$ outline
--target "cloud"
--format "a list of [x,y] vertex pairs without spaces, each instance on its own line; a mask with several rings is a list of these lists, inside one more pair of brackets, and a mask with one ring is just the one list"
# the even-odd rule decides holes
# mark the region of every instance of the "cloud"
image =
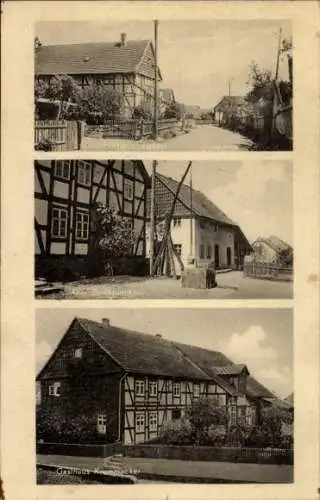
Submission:
[[266,345],[267,337],[266,333],[262,327],[258,325],[251,325],[244,333],[233,333],[227,341],[223,341],[219,343],[219,349],[234,362],[239,363],[245,363],[248,367],[249,371],[254,377],[268,388],[281,396],[285,396],[292,391],[292,371],[288,366],[279,366],[279,354],[277,350],[271,346]]
[[53,349],[52,348],[48,342],[44,340],[41,340],[36,346],[36,361],[37,367],[41,368],[48,359],[52,353]]

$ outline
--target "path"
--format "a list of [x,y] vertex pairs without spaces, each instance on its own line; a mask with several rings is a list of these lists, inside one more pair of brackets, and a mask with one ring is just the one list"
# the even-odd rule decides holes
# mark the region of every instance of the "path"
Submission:
[[85,137],[82,146],[82,150],[98,151],[120,151],[122,150],[129,151],[190,151],[209,150],[213,151],[226,150],[247,150],[252,143],[251,141],[238,133],[221,128],[215,125],[199,125],[187,134],[183,134],[173,138],[156,142],[152,140],[145,140],[137,141],[113,138],[103,139]]
[[[158,478],[170,482],[170,477],[172,482],[191,482],[193,477],[195,482],[227,482],[272,483],[288,483],[293,481],[293,467],[288,465],[277,465],[223,462],[211,462],[197,461],[139,458],[123,457],[121,461],[125,467],[138,470],[137,476],[143,479],[154,479]],[[37,463],[71,466],[79,468],[85,468],[90,469],[103,468],[103,459],[94,457],[78,457],[58,455],[37,455]]]
[[57,298],[66,299],[179,299],[289,299],[293,298],[293,284],[289,282],[277,282],[243,277],[243,273],[239,271],[233,271],[228,273],[218,274],[217,277],[218,287],[213,289],[207,289],[203,290],[183,288],[180,280],[162,277],[152,279],[148,278],[129,277],[101,278],[94,280],[87,280],[64,284],[64,294],[52,294],[42,297],[49,299]]

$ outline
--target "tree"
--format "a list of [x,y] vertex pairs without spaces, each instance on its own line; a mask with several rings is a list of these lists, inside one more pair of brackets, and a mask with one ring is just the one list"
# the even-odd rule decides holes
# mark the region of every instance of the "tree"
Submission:
[[263,408],[261,411],[261,421],[260,428],[267,438],[267,442],[269,446],[277,447],[280,445],[282,438],[282,423],[293,424],[293,413],[287,410],[284,410],[274,405],[271,406]]
[[246,100],[253,103],[263,99],[268,102],[271,102],[273,97],[272,80],[272,75],[271,70],[261,69],[256,61],[252,61],[249,68],[249,75],[247,83],[250,89],[246,96]]
[[177,102],[173,102],[167,105],[165,110],[163,116],[165,119],[175,119],[180,120],[182,112],[181,111],[181,107]]
[[196,437],[195,440],[195,444],[199,445],[200,441],[204,439],[208,436],[209,428],[212,426],[216,426],[225,425],[227,422],[227,413],[225,407],[219,406],[216,400],[212,398],[204,397],[197,400],[194,400],[189,408],[186,415],[194,431]]
[[288,267],[292,267],[293,265],[294,256],[293,255],[293,250],[290,248],[286,248],[288,249],[284,249],[279,252],[278,261],[279,265],[281,266]]
[[91,236],[88,254],[88,275],[93,276],[97,276],[105,274],[107,265],[111,266],[110,259],[125,257],[131,254],[135,240],[130,221],[112,209],[101,204],[97,204],[92,209],[92,225]]
[[89,121],[96,118],[102,123],[109,119],[121,114],[123,103],[123,99],[119,92],[101,85],[91,85],[81,90],[76,96],[75,102],[78,104],[78,113],[80,118]]
[[49,82],[37,77],[35,79],[34,90],[36,107],[39,107],[39,99],[42,98],[46,99],[53,104],[56,104],[57,110],[57,115],[56,119],[65,119],[69,111],[70,102],[74,103],[77,99],[81,92],[81,88],[78,86],[73,78],[67,75],[54,75]]
[[121,257],[126,256],[131,253],[134,242],[134,237],[130,221],[113,210],[108,207],[98,206],[97,211],[97,220],[99,237],[98,244],[99,248],[102,249],[107,257]]

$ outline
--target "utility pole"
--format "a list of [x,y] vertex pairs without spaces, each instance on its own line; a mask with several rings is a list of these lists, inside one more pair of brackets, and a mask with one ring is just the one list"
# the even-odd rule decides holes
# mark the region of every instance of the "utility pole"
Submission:
[[279,79],[278,78],[279,69],[279,65],[280,56],[281,46],[282,30],[280,27],[279,32],[278,45],[277,56],[276,69],[275,76],[275,80]]
[[154,20],[154,33],[155,57],[154,80],[154,133],[154,139],[157,140],[158,136],[158,20]]
[[194,256],[193,255],[193,216],[192,218],[193,210],[193,192],[192,173],[192,166],[190,169],[190,178],[189,182],[190,190],[190,215],[191,213],[190,222],[190,257]]
[[155,178],[156,174],[157,160],[154,160],[152,164],[151,191],[151,199],[150,222],[150,243],[149,241],[150,246],[149,267],[149,272],[150,276],[153,276],[154,253],[154,246],[155,224]]

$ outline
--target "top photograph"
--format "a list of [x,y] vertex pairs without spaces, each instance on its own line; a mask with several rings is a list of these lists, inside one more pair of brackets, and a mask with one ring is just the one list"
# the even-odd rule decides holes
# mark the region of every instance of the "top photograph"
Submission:
[[34,101],[35,122],[34,129],[34,146],[37,151],[288,151],[293,150],[292,116],[293,112],[293,59],[291,22],[283,20],[218,20],[172,21],[168,20],[140,21],[119,21],[88,22],[38,22],[35,26],[34,53],[35,58]]

